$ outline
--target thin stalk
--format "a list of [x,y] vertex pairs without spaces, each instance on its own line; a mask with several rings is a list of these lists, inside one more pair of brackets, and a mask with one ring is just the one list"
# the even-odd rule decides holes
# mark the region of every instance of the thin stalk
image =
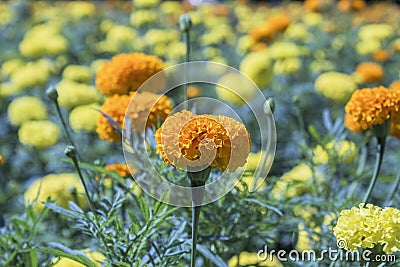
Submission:
[[396,178],[394,185],[394,187],[393,187],[391,192],[390,192],[386,201],[386,203],[390,203],[393,199],[395,195],[395,194],[400,186],[400,169],[399,171]]
[[364,206],[366,205],[371,195],[373,189],[376,183],[380,170],[382,163],[384,153],[385,149],[386,137],[377,137],[377,144],[376,161],[372,178],[370,182],[369,187],[365,196],[363,200]]
[[[190,61],[190,54],[191,50],[190,48],[191,44],[190,39],[190,30],[192,26],[192,23],[189,14],[185,14],[180,17],[179,24],[180,29],[182,32],[184,41],[186,46],[185,61],[186,63]],[[184,83],[183,90],[182,99],[181,103],[183,103],[185,109],[187,109],[187,99],[188,101],[187,90],[188,87],[187,82],[187,69],[185,64],[184,69]]]
[[192,209],[192,238],[191,257],[191,267],[195,267],[196,265],[196,252],[197,248],[198,228],[199,218],[200,214],[201,206],[193,206]]
[[[359,159],[358,166],[356,172],[356,176],[358,179],[364,170],[366,163],[367,156],[368,152],[368,146],[366,145],[361,148],[361,154]],[[357,189],[359,184],[359,180],[356,180],[350,185],[349,190],[347,194],[347,198],[350,199],[354,193],[356,189]]]

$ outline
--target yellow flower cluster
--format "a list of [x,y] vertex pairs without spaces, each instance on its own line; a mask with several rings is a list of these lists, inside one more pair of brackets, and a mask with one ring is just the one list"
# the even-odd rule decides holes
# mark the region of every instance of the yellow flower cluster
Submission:
[[96,13],[96,8],[95,4],[87,1],[71,1],[73,2],[68,2],[65,8],[65,12],[73,18],[76,19],[82,19],[82,18],[94,16]]
[[[215,89],[218,96],[220,100],[226,101],[235,105],[243,105],[250,102],[254,99],[257,88],[255,86],[251,87],[246,86],[246,82],[242,79],[244,79],[242,75],[234,72],[230,72],[222,76],[218,81]],[[231,92],[234,90],[231,88],[235,88],[235,92]],[[219,84],[223,84],[225,86],[220,86]],[[258,66],[252,66],[256,68]],[[261,77],[261,75],[258,76]]]
[[18,136],[21,143],[25,145],[28,145],[39,148],[45,148],[49,147],[53,145],[58,141],[59,137],[59,129],[58,125],[50,121],[29,121],[24,123],[21,127],[18,132]]
[[87,203],[84,189],[81,183],[76,175],[72,173],[63,173],[59,174],[50,174],[40,179],[35,180],[29,187],[24,194],[25,204],[33,204],[34,210],[40,212],[44,207],[44,203],[49,199],[54,202],[58,205],[64,208],[68,208],[68,201],[74,202],[84,209],[87,207]]
[[352,93],[357,89],[357,85],[355,81],[351,76],[344,73],[337,72],[333,71],[329,71],[321,74],[317,78],[314,83],[315,90],[322,95],[327,98],[337,103],[345,103],[350,98]]
[[269,84],[272,78],[273,73],[271,61],[269,52],[261,51],[259,52],[254,52],[249,54],[244,58],[240,64],[239,68],[242,73],[246,75],[261,89],[265,89]]
[[47,118],[47,111],[45,105],[40,98],[35,97],[31,96],[24,96],[15,99],[9,104],[7,113],[10,121],[14,126],[19,126],[28,121],[35,120],[43,120]]
[[168,117],[159,129],[155,132],[155,137],[158,144],[156,150],[161,156],[165,163],[169,164],[178,168],[186,169],[188,167],[201,166],[209,164],[214,168],[218,168],[222,171],[228,170],[232,172],[246,163],[246,159],[251,149],[251,143],[249,135],[244,125],[231,118],[223,116],[201,115],[192,114],[191,112],[185,110]]
[[[25,35],[19,46],[19,50],[22,55],[26,57],[56,56],[65,52],[68,50],[69,44],[66,38],[61,35],[61,25],[57,25],[56,23],[47,23],[38,25],[30,29]],[[46,40],[45,42],[42,40]]]
[[62,79],[56,86],[58,94],[58,101],[60,105],[66,108],[70,109],[80,105],[84,105],[88,104],[97,103],[99,99],[99,94],[95,87],[80,83],[75,82],[71,80]]
[[10,79],[10,83],[15,87],[17,92],[37,86],[43,86],[49,81],[52,67],[50,62],[46,60],[37,60],[39,61],[30,62],[12,72]]
[[300,164],[296,166],[288,172],[284,173],[281,177],[276,183],[274,187],[271,192],[275,199],[292,198],[302,195],[307,192],[309,187],[308,183],[314,175],[314,173],[310,166],[304,163],[300,163]]
[[[228,262],[228,267],[235,267],[244,266],[253,267],[258,266],[279,267],[284,267],[275,255],[272,256],[272,260],[268,254],[265,260],[261,259],[258,258],[257,252],[251,252],[243,251],[238,255],[236,255],[231,258]],[[265,255],[261,253],[260,257],[265,257]]]
[[332,229],[337,240],[345,240],[347,247],[344,249],[351,250],[356,250],[361,247],[364,248],[372,248],[377,245],[382,245],[383,251],[387,254],[391,254],[400,250],[400,210],[390,207],[382,208],[368,203],[364,208],[364,203],[360,203],[358,207],[353,207],[348,210],[342,210],[338,219],[337,225]]
[[[154,56],[147,55],[142,53],[131,53],[129,54],[120,54],[113,57],[110,62],[104,64],[98,71],[96,77],[96,84],[99,90],[106,95],[121,94],[129,94],[130,91],[135,91],[139,88],[141,84],[153,75],[163,69],[163,64],[161,60]],[[161,90],[163,88],[154,88],[157,90]]]
[[331,161],[336,160],[341,163],[349,164],[353,163],[358,153],[357,145],[353,142],[345,140],[340,141],[336,140],[332,140],[324,147],[320,145],[316,146],[313,151],[313,156],[312,160],[314,164],[327,164]]
[[[111,24],[105,28],[106,34],[106,39],[96,44],[96,48],[100,51],[105,52],[112,52],[116,53],[122,51],[143,50],[143,42],[141,42],[141,39],[137,38],[137,34],[135,30],[130,27],[122,25],[115,25]],[[104,24],[110,24],[105,22],[102,22],[102,26]]]
[[91,78],[91,71],[89,67],[88,66],[78,65],[68,65],[64,70],[62,74],[63,79],[84,83],[89,83]]
[[78,106],[71,111],[69,115],[69,122],[72,129],[77,132],[79,131],[96,132],[96,124],[99,117],[100,116],[98,110],[101,107],[96,104],[91,104],[87,105],[82,105]]
[[371,88],[366,88],[355,91],[345,107],[346,114],[345,119],[345,124],[348,129],[355,132],[360,132],[372,129],[373,126],[382,124],[386,121],[390,119],[392,114],[399,111],[400,99],[400,90],[388,89],[382,86],[379,87]]
[[[52,261],[53,267],[85,267],[85,266],[75,261],[68,258],[62,257],[58,258],[56,258]],[[88,258],[93,262],[94,262],[96,267],[101,267],[104,262],[106,259],[104,255],[98,252],[93,252],[89,250],[83,250],[82,252],[87,255]]]

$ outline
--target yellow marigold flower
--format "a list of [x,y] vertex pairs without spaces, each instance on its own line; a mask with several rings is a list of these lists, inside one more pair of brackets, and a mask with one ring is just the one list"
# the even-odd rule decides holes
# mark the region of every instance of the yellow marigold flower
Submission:
[[390,135],[395,137],[399,139],[400,139],[400,112],[395,112],[391,114],[391,122],[390,131]]
[[117,172],[120,176],[125,178],[126,177],[132,177],[131,173],[126,163],[122,162],[122,163],[109,164],[105,166],[105,169],[109,171],[113,171]]
[[157,14],[155,11],[151,10],[140,9],[131,13],[130,20],[131,25],[137,27],[141,27],[155,23],[158,19]]
[[355,158],[358,154],[357,145],[353,142],[345,140],[340,141],[332,140],[324,147],[320,145],[316,146],[313,151],[313,156],[312,160],[314,164],[327,164],[334,159],[337,159],[340,163],[344,163],[349,164],[353,163]]
[[364,40],[374,39],[379,41],[392,37],[395,32],[395,30],[392,25],[388,24],[380,23],[382,24],[369,24],[361,26],[359,30],[358,35],[359,39]]
[[197,115],[185,110],[170,116],[169,116],[155,134],[157,145],[156,150],[161,156],[165,163],[169,164],[178,168],[186,169],[187,166],[196,167],[208,164],[223,171],[227,170],[232,172],[246,163],[246,159],[251,149],[251,144],[249,135],[244,125],[231,118],[223,116],[203,115]]
[[[249,189],[254,178],[253,174],[249,174],[245,173],[245,175],[241,177],[240,181],[239,181],[235,184],[235,188],[236,188],[241,191],[246,191]],[[265,188],[268,185],[263,180],[261,184],[259,187],[257,183],[257,190],[261,190]]]
[[45,60],[38,60],[40,61],[30,62],[13,72],[10,78],[12,84],[20,91],[31,88],[37,86],[43,86],[49,81],[51,72],[51,66],[49,61]]
[[158,6],[158,5],[160,2],[160,0],[133,0],[133,3],[134,7],[139,8],[150,8]]
[[363,55],[367,55],[375,53],[375,52],[380,50],[382,47],[381,43],[379,40],[373,39],[365,39],[367,40],[362,40],[356,44],[356,50],[358,54]]
[[382,86],[374,88],[365,88],[360,90],[356,90],[347,104],[346,103],[345,109],[346,113],[345,122],[346,127],[355,132],[365,131],[371,129],[373,126],[382,124],[391,118],[391,114],[399,111],[400,97],[400,91],[386,88]]
[[308,49],[304,47],[301,47],[291,42],[286,42],[283,41],[279,42],[274,42],[267,50],[269,54],[272,59],[282,59],[292,57],[297,57],[308,54]]
[[[122,127],[126,110],[131,100],[131,96],[127,95],[114,95],[108,98],[107,98],[100,110],[109,116],[117,123]],[[96,131],[100,138],[109,142],[116,142],[121,140],[121,135],[116,131],[112,125],[105,116],[101,115],[98,118]]]
[[398,38],[394,40],[391,42],[391,48],[396,52],[400,52],[400,38]]
[[4,164],[4,161],[2,155],[0,155],[0,165]]
[[89,67],[88,66],[78,65],[68,65],[64,70],[61,76],[65,79],[83,83],[89,83],[91,78],[91,72]]
[[50,197],[50,200],[55,202],[58,205],[64,208],[68,208],[68,201],[72,201],[79,205],[80,207],[84,209],[87,207],[87,203],[84,189],[80,181],[77,176],[73,173],[63,173],[59,174],[50,174],[40,179],[35,180],[29,187],[24,194],[25,204],[33,204],[34,210],[40,212],[44,208],[44,204]]
[[[85,267],[85,266],[75,261],[68,258],[63,257],[59,257],[52,260],[53,265],[51,266],[58,267]],[[104,255],[98,252],[93,252],[89,250],[83,250],[82,252],[87,255],[89,259],[93,262],[94,262],[96,267],[101,267],[103,262],[105,262],[106,258]]]
[[15,126],[19,126],[27,121],[36,120],[42,120],[47,118],[47,111],[45,105],[40,98],[35,97],[31,96],[23,96],[13,100],[8,107],[8,117],[11,123]]
[[327,98],[337,103],[345,103],[350,98],[352,93],[357,89],[357,85],[355,81],[351,76],[344,73],[337,72],[333,71],[329,71],[321,74],[317,78],[314,83],[315,90]]
[[[215,89],[218,96],[220,100],[226,101],[235,105],[242,105],[252,101],[254,98],[257,89],[255,86],[251,87],[247,87],[242,75],[234,72],[230,72],[222,76],[218,81]],[[236,88],[241,89],[232,92],[230,88]],[[223,84],[225,86],[219,86],[219,84]]]
[[394,80],[389,86],[389,88],[393,89],[400,90],[400,80]]
[[78,106],[71,111],[69,115],[69,122],[72,129],[77,132],[79,131],[96,132],[97,121],[100,115],[98,109],[100,109],[100,106],[96,104],[91,104],[87,105],[84,105]]
[[258,87],[262,89],[266,88],[269,84],[272,78],[273,73],[272,68],[271,60],[269,54],[261,51],[262,52],[254,52],[247,55],[242,61],[239,68],[241,72],[249,77]]
[[261,258],[260,260],[258,257],[257,252],[249,252],[243,251],[238,255],[236,255],[231,258],[228,262],[228,267],[250,266],[258,266],[279,267],[284,267],[275,255],[269,255],[261,254],[260,257],[266,257],[266,259]]
[[45,148],[49,147],[53,145],[58,141],[59,137],[59,129],[58,125],[50,121],[30,121],[23,123],[18,132],[18,136],[21,143],[25,145],[29,145],[40,148]]
[[283,174],[274,187],[271,192],[275,199],[289,198],[293,198],[302,195],[307,192],[309,187],[307,183],[314,175],[313,171],[308,165],[304,163],[300,163],[300,164],[296,166],[291,170]]
[[[41,24],[32,28],[25,34],[24,38],[19,45],[19,50],[23,56],[28,57],[56,56],[67,51],[69,46],[69,44],[66,38],[60,34],[61,32],[61,25],[54,24],[50,23]],[[46,39],[46,42],[41,41]]]
[[60,105],[69,109],[73,108],[80,105],[84,105],[98,102],[99,98],[99,94],[95,87],[84,84],[79,83],[69,80],[62,79],[56,86],[58,94],[58,101]]
[[[172,108],[171,100],[167,96],[162,96],[148,92],[143,92],[139,93],[135,93],[134,103],[130,105],[129,104],[133,95],[113,95],[107,99],[100,110],[109,116],[122,128],[124,127],[124,123],[125,113],[132,120],[131,126],[135,129],[140,131],[144,129],[144,127],[153,127],[157,125],[159,119],[164,120],[170,112]],[[97,127],[96,131],[101,139],[111,142],[115,142],[121,140],[121,136],[114,128],[105,116],[101,115],[97,121]],[[153,106],[154,101],[158,102]],[[150,114],[147,116],[144,114]]]
[[278,74],[284,74],[288,75],[293,74],[297,72],[301,69],[302,66],[301,61],[299,58],[295,57],[289,57],[291,58],[287,58],[276,61],[273,67],[275,73]]
[[[139,88],[141,84],[153,75],[163,69],[163,64],[161,60],[156,57],[140,53],[132,53],[128,54],[120,54],[113,57],[110,62],[104,64],[98,71],[96,77],[96,84],[99,90],[106,95],[121,94],[127,94],[131,91],[135,91]],[[160,90],[164,88],[155,88],[155,90]]]
[[305,14],[302,18],[302,20],[306,25],[313,26],[317,26],[321,25],[324,21],[324,19],[322,15],[318,13],[313,12]]
[[356,70],[356,75],[360,78],[362,83],[370,83],[379,82],[383,79],[384,73],[382,66],[376,63],[370,62],[364,62],[357,65]]
[[372,248],[377,245],[381,245],[383,248],[383,253],[390,254],[400,251],[400,210],[390,207],[382,208],[368,203],[364,208],[364,203],[360,203],[358,207],[353,207],[348,210],[342,210],[339,217],[336,225],[333,229],[334,235],[338,241],[345,241],[346,246],[345,250],[356,250],[361,247],[365,249]]
[[82,18],[94,16],[96,13],[96,8],[95,4],[87,1],[71,1],[73,2],[68,2],[66,7],[65,9],[66,13],[76,19],[82,19]]
[[11,59],[3,62],[1,66],[1,73],[4,77],[8,77],[12,75],[12,73],[13,73],[19,69],[25,65],[23,64],[25,64],[23,60],[16,58],[15,59]]
[[308,30],[306,25],[303,23],[298,23],[294,24],[291,24],[287,29],[285,32],[285,36],[286,36],[290,39],[292,39],[298,41],[305,41],[310,39],[311,38],[311,34]]

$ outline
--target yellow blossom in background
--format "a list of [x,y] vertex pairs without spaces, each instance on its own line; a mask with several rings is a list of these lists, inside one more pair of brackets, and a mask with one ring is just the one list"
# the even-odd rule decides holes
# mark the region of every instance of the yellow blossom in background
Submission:
[[276,61],[273,67],[274,71],[274,73],[279,74],[284,74],[288,75],[293,74],[297,72],[301,69],[302,65],[301,61],[299,58],[295,57],[290,57],[280,60]]
[[50,121],[30,121],[23,123],[18,132],[19,141],[24,145],[28,145],[39,148],[46,148],[52,146],[58,142],[59,136],[59,129],[58,125]]
[[[131,91],[136,91],[140,86],[144,82],[153,75],[163,69],[163,62],[155,56],[152,56],[141,53],[132,53],[128,54],[120,54],[113,57],[110,62],[104,64],[99,69],[96,76],[96,84],[99,90],[106,95],[121,94],[127,94]],[[155,87],[153,91],[158,91],[164,89]],[[157,84],[161,88],[162,84]]]
[[93,103],[97,103],[99,99],[99,94],[95,87],[80,83],[75,82],[70,80],[63,79],[55,86],[57,90],[58,94],[58,101],[60,105],[66,108],[70,109],[80,105],[84,105]]
[[4,164],[4,160],[2,155],[0,155],[0,165]]
[[297,242],[295,248],[297,251],[302,252],[306,250],[310,250],[314,248],[312,246],[314,242],[319,240],[319,236],[314,232],[320,232],[322,228],[318,227],[314,227],[311,229],[312,233],[310,233],[306,230],[304,225],[300,223],[298,225],[298,233]]
[[91,78],[91,72],[89,67],[88,66],[78,65],[68,65],[64,70],[62,74],[63,79],[66,79],[82,83],[89,83]]
[[[143,50],[144,42],[139,38],[137,38],[137,34],[135,30],[131,27],[126,26],[122,25],[113,25],[111,21],[107,27],[106,32],[106,36],[105,40],[101,41],[102,42],[97,43],[95,47],[100,51],[107,52],[112,52],[117,53],[122,51]],[[103,21],[101,25],[105,24]]]
[[269,54],[272,59],[282,59],[292,57],[296,57],[308,54],[308,49],[304,47],[301,47],[291,42],[279,41],[281,42],[274,42],[267,50]]
[[[257,89],[255,86],[251,87],[246,86],[247,82],[243,80],[243,75],[236,73],[232,72],[222,76],[218,81],[217,84],[222,84],[226,86],[216,85],[216,92],[220,100],[226,101],[235,105],[242,105],[252,101],[255,96],[255,90]],[[230,88],[235,88],[235,91],[234,91]]]
[[279,180],[276,183],[274,187],[271,191],[272,195],[275,199],[292,198],[302,195],[310,189],[308,183],[314,175],[313,171],[306,163],[301,163],[293,168],[293,169],[283,174]]
[[11,74],[10,81],[15,87],[19,92],[26,89],[29,89],[36,86],[43,86],[49,81],[51,72],[51,67],[52,67],[50,62],[46,60],[40,60],[38,61],[30,62],[21,67],[16,70]]
[[333,140],[327,143],[325,147],[318,145],[314,148],[313,152],[313,156],[312,160],[314,164],[327,164],[331,162],[335,159],[339,162],[349,164],[353,163],[358,153],[357,145],[353,142],[345,140],[340,141],[336,140]]
[[304,23],[298,23],[294,24],[291,24],[287,29],[285,32],[285,36],[289,38],[290,39],[297,41],[303,41],[310,40],[311,36],[312,36],[307,27]]
[[73,2],[68,2],[65,10],[67,14],[74,18],[75,19],[81,19],[91,17],[95,15],[96,13],[96,8],[95,4],[88,1],[71,1]]
[[136,10],[133,12],[132,13],[130,17],[130,22],[132,26],[140,28],[140,27],[147,26],[156,22],[157,22],[158,16],[157,18],[157,13],[152,10],[138,9],[140,10]]
[[369,40],[371,39],[380,41],[388,38],[392,37],[395,32],[395,30],[392,25],[388,24],[381,23],[379,24],[367,24],[360,27],[359,30],[358,35],[359,39],[364,40]]
[[376,63],[370,62],[363,62],[358,65],[357,65],[355,74],[356,76],[356,80],[359,80],[360,83],[373,83],[382,81],[384,75],[384,71],[382,66]]
[[346,113],[345,122],[346,127],[355,132],[365,131],[373,128],[373,126],[382,124],[391,118],[391,114],[399,111],[400,99],[400,90],[388,89],[382,86],[381,86],[380,87],[370,88],[365,88],[354,92],[351,98],[346,105],[345,108]]
[[341,240],[346,242],[345,250],[356,250],[361,247],[365,249],[372,248],[377,245],[383,245],[383,253],[391,254],[400,250],[400,210],[390,207],[381,208],[381,207],[368,204],[364,207],[364,203],[360,203],[358,207],[354,207],[341,211],[336,225],[333,229],[333,233],[338,241]]
[[270,58],[270,53],[266,52],[253,52],[244,57],[239,67],[240,72],[246,75],[261,89],[265,89],[269,84],[272,78],[273,73],[272,66]]
[[3,62],[1,65],[1,69],[0,70],[1,76],[8,77],[10,76],[16,71],[20,68],[24,66],[24,61],[18,58],[14,58]]
[[371,39],[365,39],[367,40],[362,40],[356,44],[356,50],[359,55],[369,55],[381,49],[382,46],[380,41],[379,40]]
[[10,10],[10,5],[7,4],[9,3],[0,3],[0,25],[5,25],[11,21],[12,19],[12,12]]
[[400,52],[400,38],[398,38],[396,39],[391,42],[391,45],[392,49],[396,52]]
[[[53,265],[51,266],[58,267],[85,267],[85,266],[75,261],[68,258],[63,257],[59,257],[52,260]],[[106,257],[102,254],[98,252],[93,252],[89,250],[83,250],[82,252],[93,262],[94,262],[96,267],[101,267],[104,262],[106,261]]]
[[159,6],[159,7],[162,12],[163,13],[167,15],[181,14],[184,13],[182,9],[182,5],[179,2],[175,1],[162,1]]
[[[228,262],[228,267],[237,267],[246,266],[253,267],[258,266],[279,267],[284,267],[275,255],[271,255],[271,256],[268,254],[265,260],[261,259],[258,258],[257,252],[249,252],[243,251],[238,255],[236,255],[231,258]],[[261,254],[260,257],[265,257],[265,254]]]
[[69,116],[69,123],[72,129],[77,132],[80,131],[92,132],[96,132],[97,123],[98,117],[99,119],[100,114],[98,110],[101,107],[97,104],[91,104],[87,105],[83,105],[75,107],[70,113]]
[[3,82],[5,83],[0,83],[0,98],[5,97],[7,97],[15,95],[20,93],[20,89],[15,86],[15,85],[10,82]]
[[139,8],[150,8],[158,6],[158,5],[160,2],[160,0],[133,0],[133,3],[134,7]]
[[353,92],[357,89],[357,85],[353,77],[344,73],[332,71],[320,74],[317,78],[314,83],[315,90],[322,95],[336,103],[344,103],[349,100]]
[[312,13],[308,13],[306,14],[302,17],[302,21],[307,25],[312,26],[318,26],[322,24],[324,20],[321,14],[313,12]]
[[186,54],[186,45],[182,42],[171,42],[171,43],[167,45],[166,50],[164,54],[167,57],[173,59],[177,59],[184,58],[184,57]]
[[393,89],[400,90],[400,80],[394,80],[389,86],[389,88]]
[[240,54],[244,54],[250,51],[251,47],[255,45],[256,43],[256,41],[249,35],[245,35],[238,38],[236,46],[236,52]]
[[33,120],[42,120],[47,118],[47,111],[45,105],[40,98],[35,97],[31,96],[25,96],[14,99],[9,105],[7,112],[8,117],[11,123],[15,126],[19,126],[25,122]]
[[[56,56],[67,51],[69,46],[68,40],[63,36],[61,34],[61,26],[56,24],[50,23],[45,23],[33,27],[25,34],[24,38],[19,45],[19,50],[22,55],[26,57]],[[42,41],[46,39],[46,42]]]
[[26,205],[33,204],[34,210],[39,213],[44,207],[44,203],[49,199],[64,208],[69,208],[68,201],[76,202],[83,210],[87,207],[86,195],[83,187],[77,176],[73,173],[63,173],[59,174],[50,174],[40,179],[35,180],[28,188],[25,192],[24,199]]
[[189,166],[202,166],[208,164],[214,168],[218,168],[223,172],[227,170],[231,172],[244,165],[251,148],[251,144],[249,135],[244,125],[237,121],[231,118],[223,116],[205,115],[197,115],[185,110],[168,117],[156,132],[155,137],[157,144],[156,150],[161,156],[165,163],[169,164],[176,167],[185,169]]

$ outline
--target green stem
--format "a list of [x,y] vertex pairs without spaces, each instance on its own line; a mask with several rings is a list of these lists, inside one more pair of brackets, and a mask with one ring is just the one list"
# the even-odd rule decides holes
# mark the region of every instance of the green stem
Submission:
[[[190,44],[191,46],[190,39],[190,30],[192,26],[192,23],[189,14],[185,14],[180,17],[179,23],[180,29],[182,32],[184,40],[186,47],[185,61],[186,63],[190,61],[190,51],[191,53]],[[184,103],[184,108],[187,109],[187,101],[188,99],[187,94],[187,90],[188,86],[186,80],[187,82],[186,71],[187,73],[186,65],[184,68],[184,79],[185,83],[183,87],[182,103]]]
[[380,170],[382,163],[385,147],[386,137],[377,137],[377,146],[376,161],[374,170],[372,178],[370,182],[369,187],[366,194],[363,200],[364,206],[366,205],[371,195],[373,189],[377,180]]
[[400,169],[399,171],[396,178],[394,185],[391,192],[390,192],[386,201],[386,203],[390,203],[393,199],[395,195],[395,194],[400,186]]
[[195,267],[196,265],[196,252],[198,232],[198,228],[199,218],[200,214],[201,206],[193,206],[192,209],[192,241],[191,260],[191,267]]

